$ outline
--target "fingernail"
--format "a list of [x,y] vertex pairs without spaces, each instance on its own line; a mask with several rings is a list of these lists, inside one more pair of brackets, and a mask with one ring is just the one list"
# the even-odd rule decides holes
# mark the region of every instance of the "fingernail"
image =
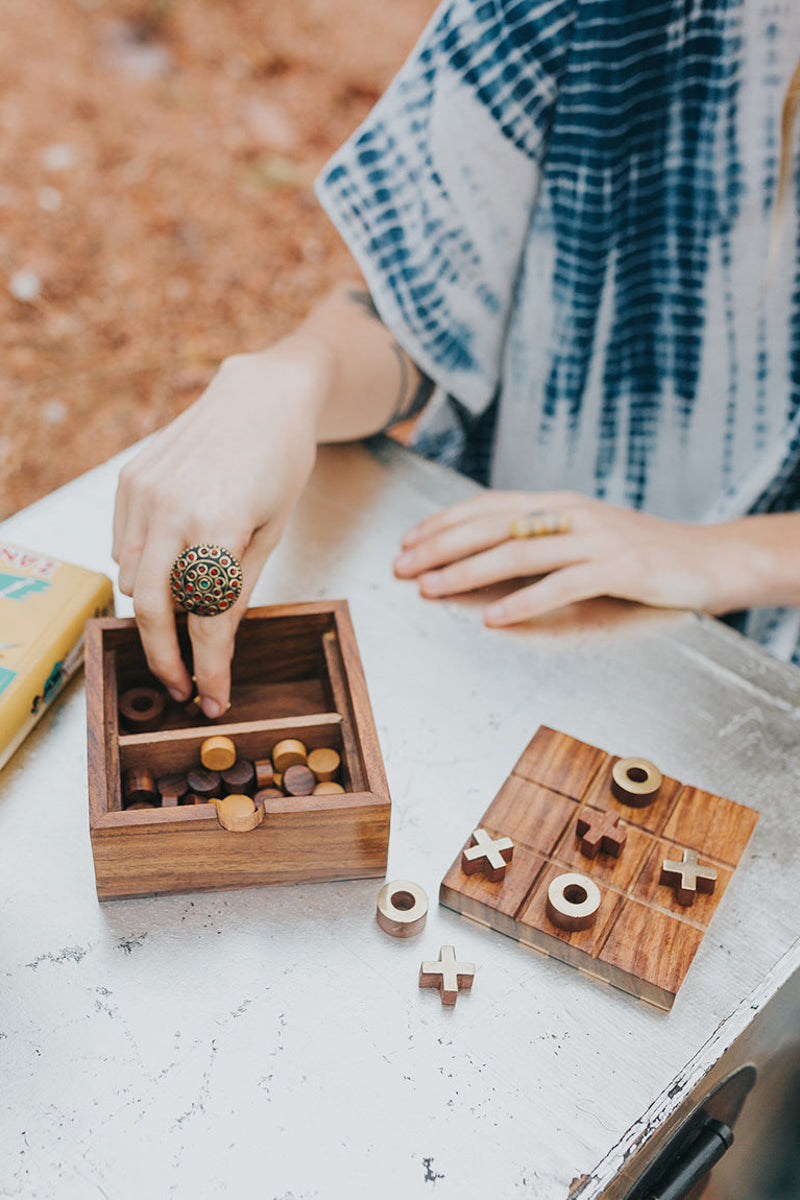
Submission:
[[215,700],[208,698],[202,698],[202,709],[204,713],[208,718],[213,719],[217,718],[223,711],[222,706]]
[[488,606],[484,614],[486,624],[502,624],[506,614],[506,609],[501,603]]
[[436,573],[427,573],[420,577],[419,582],[421,591],[427,594],[432,595],[438,594],[441,590],[441,581],[440,576]]
[[168,691],[173,700],[177,702],[183,702],[187,700],[191,694],[190,690],[185,688],[175,688],[169,687]]
[[416,544],[419,536],[416,530],[411,530],[405,534],[401,540],[401,544],[404,549],[410,548]]
[[407,553],[399,555],[394,564],[396,570],[402,572],[413,568],[414,558],[413,554]]

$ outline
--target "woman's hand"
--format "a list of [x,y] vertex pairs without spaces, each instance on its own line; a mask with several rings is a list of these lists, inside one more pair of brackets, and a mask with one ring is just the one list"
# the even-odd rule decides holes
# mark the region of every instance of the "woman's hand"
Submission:
[[114,517],[113,557],[119,565],[119,589],[133,597],[136,616],[149,667],[178,701],[192,695],[190,673],[179,652],[169,580],[171,563],[185,548],[198,543],[216,543],[232,551],[241,563],[244,577],[241,595],[232,609],[215,617],[188,616],[188,627],[193,649],[193,671],[203,710],[209,718],[220,715],[229,703],[230,665],[236,629],[266,558],[277,543],[290,512],[308,479],[315,457],[317,417],[326,388],[329,365],[324,348],[312,338],[290,337],[264,353],[236,356],[226,360],[201,399],[160,433],[121,473]]
[[[789,537],[797,545],[800,528],[797,514],[750,518],[718,525],[695,525],[668,521],[569,492],[540,494],[513,492],[486,492],[466,502],[440,512],[410,531],[403,540],[403,551],[395,563],[395,573],[402,578],[417,578],[422,596],[439,597],[472,591],[498,582],[540,576],[485,609],[485,624],[495,626],[510,625],[592,597],[613,596],[656,606],[685,608],[720,613],[761,603],[797,603],[798,585],[797,550],[793,551],[794,576],[785,580],[776,579],[776,565]],[[538,510],[567,516],[569,532],[513,539],[510,530],[513,519]]]

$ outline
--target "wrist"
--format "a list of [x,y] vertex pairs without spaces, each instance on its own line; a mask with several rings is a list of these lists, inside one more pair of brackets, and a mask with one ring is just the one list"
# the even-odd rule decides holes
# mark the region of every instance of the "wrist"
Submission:
[[800,513],[783,513],[752,516],[706,528],[714,533],[718,550],[722,552],[719,561],[721,592],[723,602],[713,608],[715,612],[723,612],[753,607],[800,606]]

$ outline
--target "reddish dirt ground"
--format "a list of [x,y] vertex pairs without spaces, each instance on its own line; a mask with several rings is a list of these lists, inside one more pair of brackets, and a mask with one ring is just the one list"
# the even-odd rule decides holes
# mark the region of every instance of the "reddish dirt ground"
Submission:
[[313,196],[311,182],[328,156],[364,116],[404,59],[434,8],[431,0],[38,0],[3,0],[0,24],[0,519],[163,424],[198,396],[224,354],[266,345],[288,330],[347,267],[348,256]]

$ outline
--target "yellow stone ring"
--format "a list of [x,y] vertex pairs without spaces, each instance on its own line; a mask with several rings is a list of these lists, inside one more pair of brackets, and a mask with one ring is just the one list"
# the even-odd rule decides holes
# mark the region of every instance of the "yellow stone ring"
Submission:
[[570,532],[572,525],[571,517],[562,512],[541,510],[527,513],[514,519],[511,523],[508,535],[512,538],[526,538],[544,536]]
[[241,593],[243,580],[242,568],[236,557],[224,547],[208,544],[198,544],[188,548],[174,560],[170,573],[170,590],[174,600],[186,611],[201,616],[214,616],[224,612],[233,606]]

